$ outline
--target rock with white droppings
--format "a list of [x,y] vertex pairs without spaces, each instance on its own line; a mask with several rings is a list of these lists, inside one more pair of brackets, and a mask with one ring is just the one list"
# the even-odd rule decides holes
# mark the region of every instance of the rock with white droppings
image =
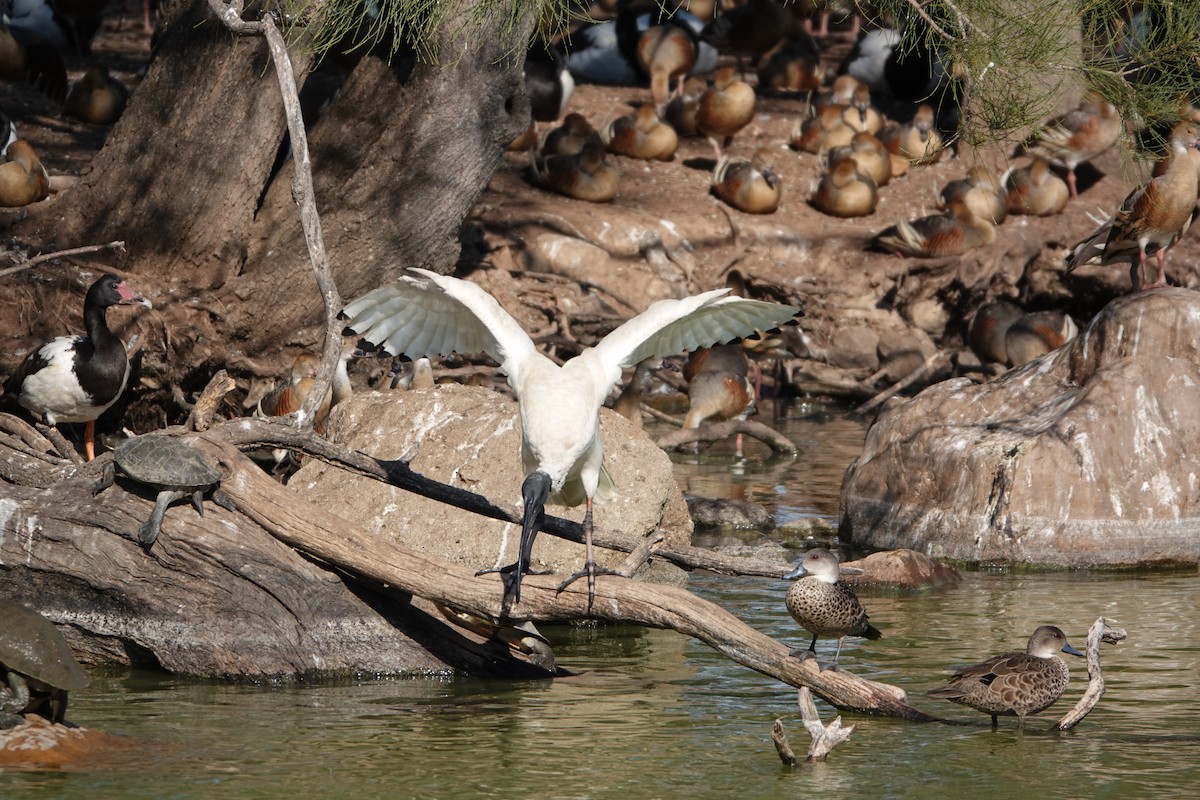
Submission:
[[852,464],[843,483],[841,533],[857,545],[873,549],[911,548],[941,558],[1076,566],[1196,563],[1200,554],[1200,493],[1191,477],[1200,474],[1200,293],[1168,288],[1125,296],[1108,305],[1072,342],[983,386],[961,379],[936,384],[910,400],[892,400],[868,432],[862,455]]
[[[410,468],[429,478],[480,494],[519,514],[523,474],[517,406],[511,398],[489,389],[455,384],[441,384],[421,391],[358,394],[334,409],[329,418],[328,436],[336,442],[387,460],[411,454]],[[370,531],[396,539],[403,547],[476,568],[514,563],[521,526],[493,520],[377,482],[368,482],[310,458],[289,484],[303,491],[307,499]],[[615,412],[601,411],[601,432],[606,466],[617,486],[617,497],[594,511],[597,527],[638,537],[662,527],[671,543],[690,544],[691,522],[668,457],[638,428]],[[585,547],[544,533],[534,540],[533,567],[569,574],[582,567]],[[547,505],[546,514],[581,521],[584,509]],[[597,559],[603,566],[616,567],[625,554],[599,549]],[[672,566],[668,581],[678,582],[680,571]]]

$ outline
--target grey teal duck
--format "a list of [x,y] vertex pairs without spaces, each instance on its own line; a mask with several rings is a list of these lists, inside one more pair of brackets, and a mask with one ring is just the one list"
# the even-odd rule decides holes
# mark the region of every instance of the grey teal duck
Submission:
[[1017,716],[1021,727],[1027,714],[1038,713],[1056,702],[1068,685],[1069,671],[1066,664],[1056,653],[1063,652],[1078,656],[1084,655],[1068,643],[1064,634],[1058,627],[1046,625],[1034,630],[1024,653],[1012,652],[995,656],[977,664],[955,668],[955,674],[948,685],[928,692],[931,696],[944,698],[991,715],[992,725],[996,726],[1000,715]]
[[808,650],[815,655],[815,644],[819,637],[838,637],[838,646],[834,661],[835,667],[843,640],[846,635],[860,636],[873,640],[880,639],[883,634],[869,623],[867,613],[853,591],[839,580],[841,569],[837,559],[828,549],[816,548],[808,551],[797,565],[784,579],[800,578],[791,585],[786,597],[787,610],[799,625],[814,634]]

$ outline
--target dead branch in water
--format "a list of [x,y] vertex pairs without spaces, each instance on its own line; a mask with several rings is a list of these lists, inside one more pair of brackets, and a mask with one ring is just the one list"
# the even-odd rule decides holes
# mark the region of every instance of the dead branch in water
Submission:
[[[385,462],[341,447],[282,423],[244,419],[216,424],[206,432],[185,434],[186,441],[222,468],[221,487],[241,515],[291,548],[357,577],[366,585],[381,585],[496,622],[516,620],[556,621],[591,618],[669,629],[697,638],[740,664],[794,686],[806,686],[836,708],[921,720],[937,719],[910,705],[901,688],[867,680],[839,668],[822,669],[816,660],[792,658],[789,647],[748,626],[722,608],[683,589],[604,575],[597,578],[595,604],[589,609],[586,584],[580,582],[559,593],[560,575],[530,575],[523,581],[522,602],[516,608],[502,607],[503,587],[497,575],[476,576],[471,568],[407,550],[390,540],[356,526],[273,480],[234,446],[293,446],[310,455],[350,470],[462,506],[466,502],[489,516],[510,519],[515,515],[477,495],[437,483],[409,470],[403,462]],[[688,566],[719,564],[727,573],[758,573],[780,578],[787,565],[769,564],[760,569],[757,562],[712,554],[697,548],[670,548],[650,546],[651,554]],[[45,470],[41,479],[63,492],[81,492],[80,507],[88,503],[94,476],[104,465],[104,458],[78,467],[65,462]],[[30,473],[33,461],[23,440],[0,434],[0,479]],[[227,515],[211,514],[187,520],[200,530],[225,532],[230,524]],[[621,550],[645,555],[647,539],[611,536],[605,546],[620,540]],[[35,515],[40,509],[30,506],[26,514]],[[573,523],[570,538],[579,539]],[[560,531],[568,525],[558,520]]]
[[1088,688],[1073,708],[1054,725],[1054,729],[1062,731],[1068,730],[1083,720],[1100,700],[1105,691],[1105,684],[1100,664],[1099,651],[1101,641],[1116,645],[1127,637],[1126,630],[1110,628],[1105,618],[1100,617],[1090,627],[1087,640],[1086,657],[1090,678]]
[[305,501],[302,495],[280,486],[228,443],[221,434],[222,428],[239,428],[245,423],[234,423],[188,439],[220,462],[225,475],[221,487],[243,513],[284,543],[339,568],[426,599],[491,620],[516,619],[559,621],[590,617],[603,620],[672,629],[701,640],[738,663],[797,687],[807,686],[836,708],[921,720],[936,719],[908,704],[903,689],[867,680],[840,669],[821,670],[815,659],[793,659],[787,646],[755,630],[721,608],[681,588],[651,584],[608,575],[597,578],[595,604],[589,611],[586,585],[575,584],[560,593],[556,591],[562,576],[529,574],[522,583],[522,603],[516,608],[501,607],[502,585],[498,575],[476,576],[470,569],[406,550],[361,530],[323,508]]
[[797,454],[797,448],[791,440],[764,424],[751,420],[742,420],[732,419],[713,424],[704,424],[696,428],[675,430],[664,434],[656,439],[655,444],[662,449],[673,450],[694,442],[711,442],[728,438],[740,433],[755,438],[770,447],[774,453],[793,455]]

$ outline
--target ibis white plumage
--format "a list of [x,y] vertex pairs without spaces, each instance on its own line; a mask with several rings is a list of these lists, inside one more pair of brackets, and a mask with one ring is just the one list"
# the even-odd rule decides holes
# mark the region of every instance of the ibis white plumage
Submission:
[[558,590],[587,574],[590,606],[594,599],[596,569],[591,546],[593,501],[603,503],[615,496],[615,485],[604,467],[598,412],[624,369],[652,356],[668,356],[748,336],[758,329],[771,329],[791,320],[799,310],[790,306],[729,296],[725,288],[678,300],[660,300],[607,335],[594,347],[588,348],[560,366],[539,351],[517,321],[480,287],[470,282],[414,268],[412,274],[357,299],[343,310],[349,329],[387,352],[417,358],[459,353],[485,353],[497,361],[518,401],[522,433],[522,460],[526,477],[522,489],[524,508],[517,562],[497,570],[504,576],[505,597],[519,604],[521,579],[528,572],[533,541],[543,519],[545,502],[571,506],[587,503],[583,525],[587,550],[584,570],[568,578]]

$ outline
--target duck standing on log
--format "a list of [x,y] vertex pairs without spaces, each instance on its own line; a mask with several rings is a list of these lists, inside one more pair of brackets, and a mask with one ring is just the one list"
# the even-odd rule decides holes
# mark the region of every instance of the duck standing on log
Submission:
[[588,579],[588,608],[594,601],[597,568],[592,552],[592,504],[615,497],[615,485],[605,469],[599,429],[599,410],[625,369],[653,356],[668,356],[749,335],[756,329],[771,329],[791,320],[799,310],[790,306],[726,296],[725,288],[678,300],[660,300],[560,366],[538,351],[518,322],[477,284],[421,269],[411,269],[414,274],[362,296],[344,310],[350,330],[392,354],[402,353],[412,358],[459,353],[485,352],[499,363],[519,404],[524,472],[522,530],[516,563],[478,573],[500,572],[504,583],[504,602],[519,602],[522,575],[529,573],[533,541],[543,521],[545,502],[574,506],[586,503],[583,527],[586,550],[585,568],[559,585],[559,592],[585,574]]
[[113,305],[143,305],[151,308],[151,303],[133,290],[118,275],[106,274],[90,286],[85,298],[83,315],[86,335],[64,336],[53,339],[28,354],[4,386],[5,392],[47,425],[55,426],[59,423],[86,423],[84,442],[88,461],[94,458],[95,420],[116,402],[127,385],[130,367],[123,342],[107,327],[106,310]]
[[796,579],[786,595],[786,606],[794,620],[813,635],[809,648],[802,654],[816,653],[815,647],[818,636],[836,637],[838,641],[834,662],[835,669],[845,635],[854,635],[876,640],[882,637],[881,632],[869,623],[867,613],[851,588],[839,580],[842,568],[833,553],[823,548],[815,548],[808,551],[794,569],[784,576],[785,580]]

